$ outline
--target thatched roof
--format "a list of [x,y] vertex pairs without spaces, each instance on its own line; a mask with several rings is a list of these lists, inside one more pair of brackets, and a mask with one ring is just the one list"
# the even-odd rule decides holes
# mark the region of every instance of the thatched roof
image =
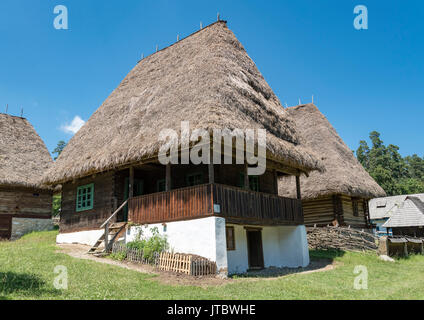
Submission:
[[42,176],[51,165],[53,161],[44,143],[30,123],[26,119],[5,114],[0,113],[0,185],[26,187],[45,189],[47,187],[40,184]]
[[411,196],[407,196],[405,200],[396,210],[389,219],[383,226],[387,228],[406,227],[413,227],[424,226],[424,202],[418,197]]
[[[325,172],[312,172],[308,178],[304,177],[301,178],[301,188],[302,198],[308,199],[337,194],[344,194],[354,197],[371,198],[385,196],[385,192],[366,171],[356,158],[353,153],[343,141],[323,114],[318,109],[314,104],[307,104],[286,109],[296,123],[296,127],[299,132],[304,143],[310,148],[320,155],[325,167]],[[279,189],[280,195],[287,196],[295,196],[294,182],[287,181],[291,178],[282,178],[279,184]]]
[[209,26],[176,43],[141,60],[79,131],[70,141],[51,170],[45,176],[45,181],[52,184],[65,182],[76,178],[141,161],[156,156],[161,145],[158,138],[159,132],[166,127],[180,131],[181,121],[189,121],[191,129],[202,128],[210,131],[214,128],[266,128],[268,132],[268,153],[277,160],[292,167],[308,172],[319,167],[319,161],[305,148],[299,145],[299,140],[292,121],[267,83],[241,44],[227,27],[226,22],[220,21]]

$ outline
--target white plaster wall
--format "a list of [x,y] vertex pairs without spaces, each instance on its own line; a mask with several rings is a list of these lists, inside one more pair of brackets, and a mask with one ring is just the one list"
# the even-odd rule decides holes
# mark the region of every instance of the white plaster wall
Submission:
[[94,245],[104,232],[104,231],[105,230],[102,229],[98,230],[93,230],[85,231],[70,233],[63,233],[58,235],[56,239],[57,244],[82,244],[91,246]]
[[[294,268],[301,267],[306,267],[309,263],[309,252],[306,234],[306,230],[305,226],[298,226],[294,227],[288,226],[273,226],[269,227],[262,227],[262,238],[265,267],[290,267]],[[243,226],[238,225],[234,225],[236,251],[227,251],[228,271],[231,274],[243,273],[249,268],[248,263],[247,238],[246,231]]]
[[209,259],[216,262],[219,273],[227,273],[227,267],[226,241],[225,232],[225,218],[209,217],[207,218],[166,223],[166,232],[163,224],[155,224],[147,225],[142,227],[138,226],[132,227],[127,231],[126,238],[127,243],[135,240],[141,229],[142,231],[142,237],[147,237],[151,236],[151,228],[157,228],[160,234],[165,235],[170,246],[171,251],[178,253],[195,254]]

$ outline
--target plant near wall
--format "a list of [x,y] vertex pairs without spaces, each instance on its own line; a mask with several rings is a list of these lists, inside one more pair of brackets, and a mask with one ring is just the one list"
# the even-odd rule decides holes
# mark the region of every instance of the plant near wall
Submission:
[[169,249],[169,245],[166,236],[161,235],[157,227],[150,229],[151,236],[148,238],[143,238],[144,231],[141,228],[138,233],[135,240],[131,242],[127,243],[127,248],[131,249],[135,249],[142,250],[144,258],[151,262],[154,260],[155,253],[160,253]]

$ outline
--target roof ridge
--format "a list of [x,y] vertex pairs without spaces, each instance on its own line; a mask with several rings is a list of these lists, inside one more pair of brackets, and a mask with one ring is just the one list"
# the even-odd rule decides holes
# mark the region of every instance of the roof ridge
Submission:
[[8,116],[10,117],[22,119],[27,120],[25,117],[17,116],[5,113],[0,112],[0,115]]
[[158,53],[163,51],[191,37],[196,34],[201,32],[216,24],[223,23],[226,25],[227,25],[227,20],[218,20],[194,32],[183,38],[182,38],[171,44],[144,57],[137,62],[137,64],[153,56]]

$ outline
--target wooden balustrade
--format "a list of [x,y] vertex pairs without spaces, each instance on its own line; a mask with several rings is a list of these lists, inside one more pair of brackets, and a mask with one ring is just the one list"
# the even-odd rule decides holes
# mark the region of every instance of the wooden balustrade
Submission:
[[229,186],[217,184],[207,184],[197,186],[141,196],[129,199],[129,221],[138,224],[147,224],[178,221],[213,216],[225,217],[229,222],[235,223],[272,225],[276,224],[295,225],[303,224],[303,212],[300,200],[280,197],[275,195],[251,191]]

